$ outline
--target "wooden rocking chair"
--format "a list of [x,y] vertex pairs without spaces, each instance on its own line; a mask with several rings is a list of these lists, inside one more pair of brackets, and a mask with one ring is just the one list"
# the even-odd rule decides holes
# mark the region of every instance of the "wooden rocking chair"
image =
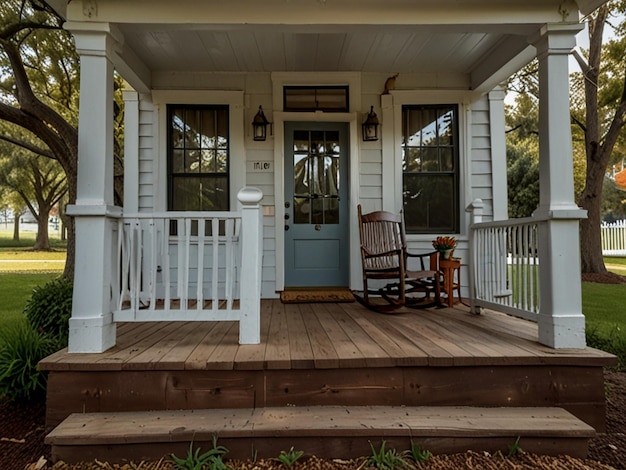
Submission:
[[[412,254],[407,252],[403,218],[401,213],[400,215],[385,211],[378,211],[363,215],[360,204],[358,210],[361,259],[362,258],[363,294],[354,293],[355,298],[362,304],[372,310],[384,313],[392,312],[403,306],[418,308],[441,306],[440,295],[440,274],[437,269],[438,263],[438,253]],[[419,262],[419,270],[407,270],[407,262],[409,258],[416,258]],[[429,260],[429,270],[425,269],[425,259]],[[378,283],[373,288],[369,283]]]

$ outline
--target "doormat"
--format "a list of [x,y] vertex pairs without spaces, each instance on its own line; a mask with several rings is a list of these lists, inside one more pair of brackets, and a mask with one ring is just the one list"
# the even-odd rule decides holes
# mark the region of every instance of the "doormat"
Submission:
[[281,292],[281,301],[284,303],[312,303],[327,302],[331,303],[348,302],[354,302],[354,297],[349,289],[345,288],[303,288],[301,289],[291,289]]

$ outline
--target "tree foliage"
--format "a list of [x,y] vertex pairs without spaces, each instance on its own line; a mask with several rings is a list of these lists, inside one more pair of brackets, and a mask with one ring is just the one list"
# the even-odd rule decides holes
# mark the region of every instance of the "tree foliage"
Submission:
[[514,105],[508,107],[505,115],[507,130],[507,165],[508,207],[509,217],[530,217],[539,204],[538,129],[538,104],[536,96],[536,63],[532,63],[519,73],[523,78],[514,83],[518,86]]
[[[62,29],[62,19],[44,3],[34,0],[4,0],[0,5],[0,122],[0,139],[10,144],[42,157],[57,160],[66,174],[70,204],[75,202],[78,147],[77,116],[78,92],[78,59],[70,33]],[[68,225],[68,251],[65,274],[69,278],[73,277],[75,240],[72,221]]]
[[508,146],[507,151],[508,202],[509,216],[514,218],[529,217],[537,207],[539,200],[539,169],[537,160],[535,155],[530,152],[526,146]]
[[[626,109],[626,98],[625,73],[623,59],[626,49],[626,31],[624,23],[625,1],[616,1],[603,5],[588,18],[589,48],[585,55],[575,52],[575,57],[583,73],[577,75],[578,83],[573,90],[584,90],[584,106],[575,106],[583,100],[573,99],[572,119],[583,137],[586,161],[585,184],[579,199],[579,205],[587,211],[587,218],[581,221],[581,266],[583,272],[599,273],[606,272],[601,249],[602,194],[607,169],[614,159],[619,158],[623,144],[622,129],[625,123]],[[606,25],[612,25],[616,33],[615,39],[603,42]]]
[[[618,213],[620,202],[617,196],[608,201],[602,197],[610,193],[603,191],[608,166],[623,160],[626,152],[626,141],[622,131],[626,110],[625,74],[623,57],[626,53],[626,27],[624,23],[626,1],[614,1],[603,6],[587,18],[590,49],[582,52],[576,51],[575,56],[582,71],[571,75],[571,106],[574,183],[575,197],[581,207],[587,211],[588,218],[581,222],[581,266],[583,272],[606,272],[601,251],[600,221],[610,212]],[[534,106],[539,94],[536,60],[513,77],[509,84],[509,89],[517,93],[514,107],[508,109],[507,124],[510,130],[506,145],[516,147],[516,153],[535,152],[532,136],[538,129],[538,114]],[[603,42],[603,34],[607,25],[614,29],[616,38]],[[519,191],[519,181],[513,180]],[[609,202],[617,205],[609,207]]]
[[[38,227],[34,250],[50,250],[48,231],[48,215],[52,209],[67,192],[67,185],[63,170],[56,161],[13,146],[13,149],[5,149],[4,153],[12,156],[0,158],[0,184],[17,194],[21,200],[21,205],[27,207],[38,223]],[[7,146],[0,145],[0,149]]]

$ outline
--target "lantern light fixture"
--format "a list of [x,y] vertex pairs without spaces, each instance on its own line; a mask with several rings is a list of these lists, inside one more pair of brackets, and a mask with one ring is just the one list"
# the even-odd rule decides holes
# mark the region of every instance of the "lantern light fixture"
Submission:
[[370,111],[368,114],[366,120],[362,124],[362,133],[363,141],[378,141],[378,131],[379,121],[376,114],[373,109],[372,105]]
[[256,141],[265,141],[267,137],[267,127],[269,123],[264,113],[261,104],[257,113],[254,117],[252,124],[253,128],[253,139]]

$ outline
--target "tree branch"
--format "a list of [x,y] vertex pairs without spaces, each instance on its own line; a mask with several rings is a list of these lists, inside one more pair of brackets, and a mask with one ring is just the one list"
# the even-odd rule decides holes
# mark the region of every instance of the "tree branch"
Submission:
[[33,153],[53,160],[57,160],[55,156],[49,149],[43,149],[32,144],[22,141],[13,138],[5,135],[0,135],[0,140],[1,140],[14,145],[20,147]]

